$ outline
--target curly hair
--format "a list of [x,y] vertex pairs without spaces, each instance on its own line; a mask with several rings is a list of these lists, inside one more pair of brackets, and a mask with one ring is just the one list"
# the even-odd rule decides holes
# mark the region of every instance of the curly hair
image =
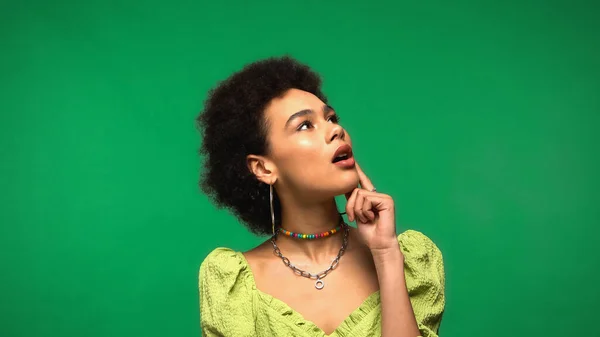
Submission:
[[[282,96],[290,89],[298,89],[312,93],[327,104],[327,100],[321,89],[321,78],[307,66],[288,56],[270,58],[251,63],[221,82],[209,92],[202,111],[196,119],[197,126],[202,134],[202,145],[199,152],[204,158],[204,167],[199,184],[203,192],[220,208],[227,208],[255,234],[264,235],[271,233],[271,221],[269,205],[269,186],[259,181],[247,166],[246,155],[266,155],[269,151],[267,135],[270,126],[264,115],[265,108],[274,99]],[[275,225],[281,224],[280,202],[274,190]]]

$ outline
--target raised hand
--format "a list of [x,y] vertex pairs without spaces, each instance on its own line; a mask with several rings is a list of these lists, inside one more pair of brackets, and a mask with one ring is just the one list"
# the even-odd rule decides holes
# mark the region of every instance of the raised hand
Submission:
[[376,192],[374,187],[370,180],[356,162],[356,167],[359,177],[360,187],[346,194],[347,201],[346,212],[349,221],[356,221],[359,233],[364,242],[372,251],[398,247],[398,245],[395,222],[395,211],[394,202],[391,196]]

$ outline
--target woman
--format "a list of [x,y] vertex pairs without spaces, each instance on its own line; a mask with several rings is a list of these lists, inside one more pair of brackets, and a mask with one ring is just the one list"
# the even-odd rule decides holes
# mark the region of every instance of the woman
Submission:
[[[321,90],[319,76],[291,57],[266,59],[249,65],[212,89],[197,122],[203,133],[202,152],[206,158],[201,187],[219,206],[229,208],[254,234],[272,236],[255,248],[243,253],[227,248],[216,248],[201,263],[199,278],[201,325],[204,336],[436,336],[444,308],[444,272],[441,252],[431,240],[417,231],[409,230],[397,235],[393,199],[377,190],[355,161],[350,136],[339,123],[339,118]],[[334,197],[343,194],[347,197],[346,214],[349,221],[356,221],[357,228],[347,226],[338,210]]]

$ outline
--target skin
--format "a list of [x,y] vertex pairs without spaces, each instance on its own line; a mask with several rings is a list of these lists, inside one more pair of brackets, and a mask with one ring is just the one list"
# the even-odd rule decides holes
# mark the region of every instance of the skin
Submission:
[[[332,163],[332,158],[339,146],[352,143],[349,135],[337,122],[334,111],[313,94],[292,88],[282,96],[271,101],[265,110],[265,118],[269,126],[268,138],[270,149],[266,156],[248,155],[247,160],[248,167],[260,181],[272,185],[280,199],[282,208],[282,227],[293,232],[306,233],[324,232],[336,227],[339,217],[334,196],[345,195],[347,199],[346,211],[350,222],[356,220],[357,229],[351,228],[348,247],[337,268],[324,278],[325,286],[321,291],[315,289],[313,280],[297,276],[275,255],[269,240],[244,254],[250,266],[259,290],[280,300],[322,329],[326,334],[330,334],[371,294],[380,290],[382,313],[382,336],[418,336],[419,332],[409,298],[404,277],[404,259],[397,240],[394,203],[390,196],[372,191],[373,185],[358,164],[349,168],[342,168]],[[302,240],[279,235],[277,242],[283,254],[299,268],[314,273],[327,269],[342,245],[342,235],[337,235],[315,240]]]

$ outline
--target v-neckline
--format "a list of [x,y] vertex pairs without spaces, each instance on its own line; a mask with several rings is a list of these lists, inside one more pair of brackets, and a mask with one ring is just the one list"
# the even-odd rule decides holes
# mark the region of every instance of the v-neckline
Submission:
[[252,288],[259,296],[268,301],[278,303],[279,306],[298,318],[311,327],[318,329],[317,331],[321,333],[323,337],[333,337],[338,335],[338,332],[342,326],[346,325],[356,313],[362,311],[367,304],[372,302],[372,301],[380,296],[380,289],[372,293],[354,310],[337,326],[331,334],[327,334],[318,326],[312,321],[304,318],[302,314],[292,308],[285,302],[267,293],[262,291],[257,287],[254,275],[249,263],[243,253],[238,251],[237,253],[247,269]]

